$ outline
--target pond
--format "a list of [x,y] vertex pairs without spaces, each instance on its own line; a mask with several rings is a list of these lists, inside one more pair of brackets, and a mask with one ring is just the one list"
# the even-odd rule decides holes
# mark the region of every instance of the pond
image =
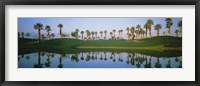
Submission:
[[48,52],[43,52],[37,51],[39,52],[35,52],[23,54],[19,54],[18,57],[18,68],[182,68],[182,56],[168,57],[170,56],[165,57],[161,56],[162,57],[148,55],[132,52],[99,52],[101,51],[93,52],[82,52],[70,54],[63,54]]

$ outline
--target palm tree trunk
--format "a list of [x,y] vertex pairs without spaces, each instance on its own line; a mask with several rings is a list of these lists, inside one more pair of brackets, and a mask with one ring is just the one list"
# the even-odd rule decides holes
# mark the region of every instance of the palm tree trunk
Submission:
[[168,36],[170,36],[170,32],[171,32],[169,27],[168,30]]
[[50,40],[50,34],[48,30],[48,40]]
[[148,28],[146,28],[146,37],[147,39]]
[[82,41],[83,39],[83,33],[82,35]]
[[151,33],[151,29],[149,29],[149,31],[150,39],[152,37]]
[[62,38],[62,31],[60,27],[60,38]]
[[40,29],[38,29],[38,43],[40,43]]

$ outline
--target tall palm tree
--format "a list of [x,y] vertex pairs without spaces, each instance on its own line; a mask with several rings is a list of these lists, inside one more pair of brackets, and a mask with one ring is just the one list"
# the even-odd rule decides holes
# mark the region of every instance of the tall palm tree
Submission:
[[78,39],[78,37],[79,29],[76,29],[75,32],[75,38]]
[[145,31],[141,28],[140,30],[141,38],[144,38]]
[[100,31],[100,34],[102,40],[102,37],[103,31]]
[[180,29],[180,36],[182,36],[182,21],[181,19],[178,23],[178,25],[177,25]]
[[136,39],[138,39],[138,30],[135,30],[136,35]]
[[47,30],[47,36],[49,41],[50,39],[50,33],[51,29],[49,28],[51,28],[48,24],[45,28],[46,32]]
[[119,40],[120,38],[120,36],[121,30],[118,30],[119,36]]
[[149,34],[151,38],[152,36],[151,32],[152,26],[153,24],[154,26],[154,24],[153,20],[149,19],[147,21],[147,26],[149,30]]
[[129,33],[130,31],[129,27],[126,28],[127,32],[128,40],[130,39]]
[[122,38],[122,34],[123,30],[120,30],[121,36],[121,40]]
[[137,34],[138,36],[136,37],[140,38],[140,30],[141,26],[139,24],[135,27],[139,30],[137,30]]
[[175,30],[176,35],[178,38],[179,31],[180,30]]
[[82,37],[82,41],[83,39],[83,37],[84,31],[81,31]]
[[62,38],[62,31],[63,25],[62,24],[58,24],[58,26],[57,26],[59,29],[60,38]]
[[95,33],[95,37],[97,40],[97,36],[98,32],[96,30],[95,32],[94,35]]
[[90,31],[88,30],[86,30],[87,38],[89,41],[90,37]]
[[56,36],[55,35],[53,32],[51,35],[52,39]]
[[147,36],[148,31],[147,22],[144,26],[144,27],[146,30],[146,39],[148,35]]
[[23,39],[24,37],[24,32],[21,32],[22,36]]
[[110,32],[111,40],[112,38],[113,32]]
[[160,30],[162,27],[162,25],[161,24],[157,24],[153,27],[155,27],[155,30],[157,30],[157,36],[160,36]]
[[107,30],[104,31],[105,36],[105,40],[106,38]]
[[115,39],[115,34],[116,30],[114,29],[113,28],[114,37]]
[[92,39],[94,39],[94,33],[95,35],[94,31],[91,32],[92,36]]
[[131,29],[132,39],[134,39],[134,38],[135,34],[134,36],[135,28],[136,27],[131,27]]
[[171,18],[167,18],[165,19],[166,23],[166,28],[168,28],[168,36],[170,36],[171,30],[170,29],[173,24],[173,23]]
[[34,29],[38,31],[38,43],[40,43],[40,38],[41,34],[40,31],[43,30],[43,24],[39,23],[37,23],[34,25]]

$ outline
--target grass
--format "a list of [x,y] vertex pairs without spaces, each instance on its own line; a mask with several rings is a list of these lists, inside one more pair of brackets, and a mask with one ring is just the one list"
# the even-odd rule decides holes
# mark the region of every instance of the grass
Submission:
[[[69,39],[67,38],[47,40],[41,40],[41,43],[37,43],[37,40],[35,39],[19,39],[18,41],[19,49],[19,53],[32,52],[40,50],[41,51],[60,53],[73,53],[84,52],[99,51],[118,52],[138,52],[144,54],[149,54],[158,56],[163,56],[163,55],[168,56],[177,55],[181,55],[182,53],[182,38],[177,37],[161,36],[159,37],[155,37],[142,39],[136,40],[90,40],[84,41],[86,40]],[[162,53],[162,55],[161,54],[158,53]],[[171,53],[168,52],[170,51]],[[175,52],[174,54],[172,53]]]

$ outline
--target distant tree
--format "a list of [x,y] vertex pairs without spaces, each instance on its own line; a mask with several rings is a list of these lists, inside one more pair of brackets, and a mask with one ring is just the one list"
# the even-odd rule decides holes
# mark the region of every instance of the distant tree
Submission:
[[157,36],[160,36],[160,30],[162,27],[162,25],[161,24],[157,24],[154,26],[156,31],[157,31]]
[[30,33],[28,32],[24,35],[28,37],[30,36]]
[[141,38],[140,37],[140,30],[141,26],[139,24],[136,26],[137,30],[137,36],[135,37],[139,37],[137,39]]
[[134,39],[134,37],[135,27],[131,27],[131,29],[132,39]]
[[83,37],[84,31],[81,31],[82,37],[82,41],[83,39]]
[[41,36],[43,41],[45,39],[45,35],[43,34]]
[[112,38],[113,32],[110,32],[111,40]]
[[21,34],[22,33],[18,32],[18,38],[20,38]]
[[50,32],[51,30],[49,25],[48,24],[45,28],[45,30],[47,31],[47,35],[49,41],[50,39]]
[[40,43],[40,35],[41,35],[40,31],[43,30],[43,24],[39,23],[37,23],[34,25],[34,29],[38,31],[38,43]]
[[175,30],[176,35],[178,38],[179,31],[180,30]]
[[180,29],[180,36],[182,36],[182,21],[181,19],[178,23],[178,25],[177,25]]
[[87,38],[89,41],[90,37],[91,34],[89,30],[86,30]]
[[144,27],[146,30],[146,39],[148,37],[147,32],[148,34],[148,30],[147,23],[146,24],[145,22]]
[[104,31],[105,36],[105,40],[106,38],[107,30]]
[[91,32],[92,36],[93,41],[94,40],[94,36],[95,32],[93,31]]
[[56,36],[55,35],[53,32],[51,35],[52,39]]
[[102,37],[103,31],[100,31],[100,34],[102,40]]
[[62,24],[58,24],[58,26],[57,26],[59,29],[60,38],[62,38],[62,31],[63,25]]
[[130,33],[130,31],[129,27],[126,28],[127,32],[128,40],[130,40],[129,31]]
[[116,30],[114,29],[113,28],[114,37],[115,39],[115,34]]
[[97,36],[98,32],[95,32],[95,37],[97,40]]
[[24,38],[24,32],[21,32],[22,38]]
[[75,38],[78,39],[78,37],[79,29],[76,29],[75,32]]

